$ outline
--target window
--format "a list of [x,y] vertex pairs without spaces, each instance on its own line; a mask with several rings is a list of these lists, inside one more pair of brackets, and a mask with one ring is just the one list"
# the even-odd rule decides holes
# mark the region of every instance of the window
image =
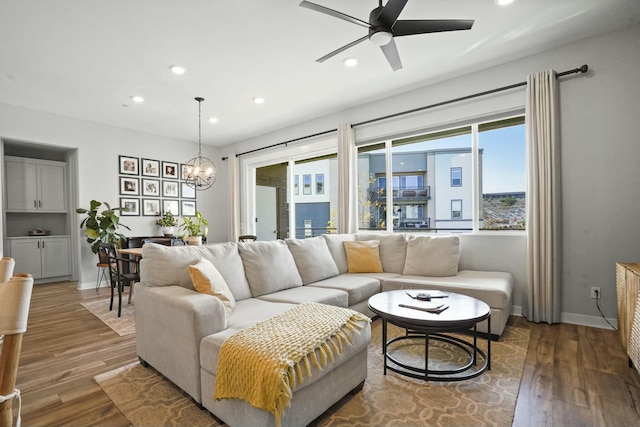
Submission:
[[324,194],[324,174],[317,174],[315,175],[316,181],[316,194]]
[[462,219],[462,200],[457,199],[455,200],[451,200],[451,219],[458,220],[458,219]]
[[451,186],[454,187],[458,187],[462,186],[462,168],[460,167],[455,167],[451,168]]
[[303,175],[303,194],[306,195],[310,195],[311,193],[311,176],[310,174],[307,174]]
[[358,146],[358,212],[360,229],[408,232],[419,229],[472,232],[480,230],[525,229],[525,139],[524,116],[495,121],[470,123],[460,127],[362,146]]
[[294,193],[295,195],[299,195],[299,175],[295,175],[294,178]]

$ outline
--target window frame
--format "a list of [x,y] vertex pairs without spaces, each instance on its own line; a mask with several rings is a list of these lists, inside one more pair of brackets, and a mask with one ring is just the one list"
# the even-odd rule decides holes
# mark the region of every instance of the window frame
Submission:
[[[463,178],[462,167],[458,166],[454,167],[450,167],[450,186],[453,187],[462,187],[463,185]],[[459,178],[454,178],[454,173],[459,173]],[[454,181],[459,181],[459,183],[455,184],[457,183]]]

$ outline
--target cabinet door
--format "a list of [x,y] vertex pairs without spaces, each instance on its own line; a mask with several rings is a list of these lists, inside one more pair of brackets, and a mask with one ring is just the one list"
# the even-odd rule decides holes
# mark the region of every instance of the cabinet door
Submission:
[[58,238],[53,238],[43,239],[41,244],[42,264],[42,273],[43,277],[50,277],[65,276],[70,274],[70,262],[69,255],[70,239],[67,237],[62,237]]
[[42,278],[41,249],[41,239],[21,239],[19,240],[11,240],[10,246],[11,254],[15,261],[14,273],[28,273],[32,275],[34,279]]
[[38,168],[38,190],[39,195],[38,204],[38,209],[43,212],[66,212],[66,206],[64,186],[64,168],[60,166],[39,165]]
[[6,161],[6,191],[7,211],[37,211],[38,207],[37,180],[36,175],[37,165],[23,162]]

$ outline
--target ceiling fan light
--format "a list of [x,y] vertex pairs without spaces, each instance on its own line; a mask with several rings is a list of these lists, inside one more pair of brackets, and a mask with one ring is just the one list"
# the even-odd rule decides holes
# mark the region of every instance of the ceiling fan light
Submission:
[[391,33],[386,31],[379,31],[372,34],[371,34],[369,38],[372,43],[373,44],[377,46],[382,46],[386,45],[391,41],[393,37]]

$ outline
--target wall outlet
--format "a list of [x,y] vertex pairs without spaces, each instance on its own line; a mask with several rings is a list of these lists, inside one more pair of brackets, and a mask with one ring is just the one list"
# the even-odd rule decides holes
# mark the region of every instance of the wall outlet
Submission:
[[591,287],[591,290],[590,295],[592,299],[599,299],[601,298],[601,294],[600,287]]

